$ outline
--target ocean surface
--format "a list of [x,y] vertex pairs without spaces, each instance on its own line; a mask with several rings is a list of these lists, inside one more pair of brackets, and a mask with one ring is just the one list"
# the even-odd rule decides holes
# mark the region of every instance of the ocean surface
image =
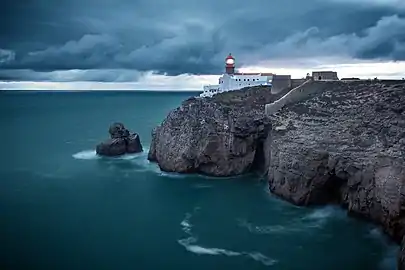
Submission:
[[[147,161],[147,153],[151,138],[150,133],[153,127],[160,123],[168,112],[179,105],[181,101],[196,94],[192,92],[173,93],[151,92],[46,92],[2,91],[0,95],[0,269],[8,270],[25,269],[98,269],[166,269],[205,269],[344,270],[395,269],[397,247],[388,241],[379,229],[367,223],[347,217],[345,211],[335,207],[307,208],[296,207],[269,194],[266,184],[251,176],[222,179],[193,175],[185,176],[160,172],[157,166]],[[123,122],[130,130],[138,132],[146,149],[145,153],[117,158],[97,158],[94,150],[97,143],[108,138],[108,126],[115,121]]]

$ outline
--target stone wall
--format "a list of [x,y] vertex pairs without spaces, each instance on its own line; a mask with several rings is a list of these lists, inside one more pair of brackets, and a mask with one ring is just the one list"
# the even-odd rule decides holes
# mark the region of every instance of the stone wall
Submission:
[[339,82],[317,81],[308,80],[304,82],[304,83],[288,92],[288,93],[278,100],[272,103],[265,106],[265,111],[266,115],[270,115],[276,112],[286,105],[297,102],[301,101],[308,98],[312,95],[321,92],[331,86],[332,83],[341,83]]

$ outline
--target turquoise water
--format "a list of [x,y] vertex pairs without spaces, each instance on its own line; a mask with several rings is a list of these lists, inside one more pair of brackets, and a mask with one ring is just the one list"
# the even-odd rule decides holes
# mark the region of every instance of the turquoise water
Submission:
[[131,130],[138,132],[145,147],[150,145],[150,130],[161,122],[168,112],[194,93],[102,92],[0,92],[1,150],[0,155],[0,269],[228,269],[301,269],[306,270],[395,269],[395,248],[374,226],[347,217],[344,211],[334,207],[312,208],[300,208],[280,200],[268,193],[266,184],[250,176],[222,179],[161,173],[156,165],[146,161],[147,153],[112,159],[96,158],[94,151],[95,145],[106,137],[109,124],[120,120]]

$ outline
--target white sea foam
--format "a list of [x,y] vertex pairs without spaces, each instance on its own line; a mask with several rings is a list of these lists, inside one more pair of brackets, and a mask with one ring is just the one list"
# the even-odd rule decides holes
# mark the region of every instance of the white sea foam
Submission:
[[116,157],[102,157],[98,155],[94,149],[92,150],[87,150],[81,151],[72,155],[74,159],[90,160],[99,159],[104,158],[102,159],[115,160],[131,160],[140,158],[141,159],[146,159],[149,151],[149,148],[144,148],[144,151],[140,153],[131,154],[127,154]]
[[163,177],[174,178],[182,178],[189,177],[189,175],[177,173],[171,172],[164,172],[159,169],[158,165],[156,165],[159,171],[158,174]]
[[97,154],[95,150],[83,150],[85,151],[81,151],[72,155],[75,159],[90,160],[101,159],[101,158],[105,159],[116,160],[132,160],[137,158],[144,157],[144,153],[130,154],[126,154],[121,156],[115,157],[102,157],[98,155]]
[[92,160],[101,158],[101,157],[97,155],[95,150],[86,150],[73,154],[72,156],[76,159],[88,160]]
[[191,230],[192,226],[189,220],[190,220],[191,216],[190,212],[189,214],[188,212],[185,217],[181,222],[180,224],[182,227],[182,229],[185,233],[190,234],[191,234]]
[[245,220],[238,220],[238,225],[245,228],[250,232],[256,234],[275,234],[288,233],[301,231],[305,229],[301,227],[297,227],[293,225],[288,226],[278,225],[256,225],[252,223],[250,223]]
[[249,252],[251,253],[247,253],[246,255],[257,261],[258,261],[267,266],[270,266],[275,264],[276,262],[277,264],[277,260],[275,260],[266,256],[261,253],[257,252]]
[[308,231],[308,229],[316,229],[322,227],[327,223],[330,218],[338,217],[344,213],[335,207],[328,206],[320,208],[314,210],[308,214],[300,218],[296,218],[289,220],[288,224],[262,225],[258,225],[248,221],[244,219],[238,219],[238,226],[245,228],[250,232],[256,234],[284,234],[296,232]]
[[310,220],[313,220],[326,219],[337,213],[337,209],[333,207],[329,206],[327,206],[325,207],[319,208],[314,210],[309,214],[302,219]]
[[337,207],[333,206],[326,206],[324,207],[315,209],[310,213],[302,218],[301,221],[305,223],[307,227],[322,227],[332,218],[337,218],[346,217],[346,216],[345,212],[341,209]]
[[197,254],[204,255],[217,255],[234,256],[238,256],[242,255],[242,253],[224,249],[216,248],[209,248],[198,245],[192,244],[197,242],[197,239],[194,237],[189,237],[189,238],[178,240],[178,243],[183,246],[189,251]]
[[[274,265],[277,261],[259,252],[243,252],[245,251],[240,252],[221,248],[211,247],[205,247],[197,244],[197,237],[193,235],[191,230],[193,226],[190,221],[192,217],[192,213],[186,213],[185,217],[180,223],[183,231],[189,235],[187,238],[178,240],[178,243],[184,247],[188,251],[200,255],[209,255],[214,256],[219,255],[232,257],[237,256],[246,256],[267,266]],[[200,208],[195,208],[194,211],[196,211]]]

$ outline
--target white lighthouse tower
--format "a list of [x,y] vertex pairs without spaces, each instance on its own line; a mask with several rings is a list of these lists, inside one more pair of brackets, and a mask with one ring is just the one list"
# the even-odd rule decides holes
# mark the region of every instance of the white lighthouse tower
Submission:
[[238,90],[247,87],[262,85],[267,85],[271,86],[272,79],[274,74],[270,73],[241,73],[235,72],[235,59],[230,52],[229,54],[225,59],[225,73],[220,77],[217,85],[205,85],[203,88],[203,93],[200,94],[200,97],[211,97],[216,94],[229,91]]

